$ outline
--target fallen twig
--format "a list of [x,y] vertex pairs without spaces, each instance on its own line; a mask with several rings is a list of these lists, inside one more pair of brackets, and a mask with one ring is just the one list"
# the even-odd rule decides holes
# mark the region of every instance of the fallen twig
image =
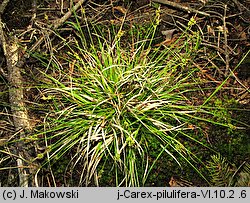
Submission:
[[205,16],[209,16],[211,15],[205,12],[200,11],[187,6],[184,6],[174,2],[166,0],[151,0],[154,2],[161,3],[169,6],[174,7],[178,9],[183,10],[189,13],[194,13],[199,14]]
[[[2,22],[1,17],[7,4],[8,4],[9,0],[4,0],[0,7],[0,39],[3,49],[7,64],[8,73],[9,91],[9,100],[14,124],[16,132],[20,130],[20,139],[25,138],[25,131],[30,129],[30,125],[29,123],[28,116],[23,99],[22,77],[19,69],[16,65],[18,58],[18,45],[14,42],[9,41],[11,40],[6,40],[2,26]],[[17,154],[18,156],[17,163],[19,179],[19,186],[28,187],[28,179],[29,171],[25,168],[23,160],[27,159],[26,158],[26,152],[21,149],[23,147],[21,143],[18,143],[17,148]]]
[[[81,6],[86,0],[79,0],[75,6],[71,9],[61,18],[55,21],[53,25],[51,27],[52,29],[56,29],[63,25],[71,16],[73,12],[74,11],[78,10]],[[44,41],[44,37],[42,37],[44,36],[40,37],[38,41],[31,47],[29,51],[31,52],[35,50],[36,50],[37,47]],[[52,30],[48,32],[47,35],[51,35],[53,32],[53,30]]]
[[6,53],[6,43],[3,30],[2,27],[2,22],[1,17],[7,5],[10,0],[4,0],[0,6],[0,37],[1,43],[3,50],[4,53]]
[[3,0],[2,4],[0,6],[0,15],[2,15],[7,5],[10,0]]
[[[32,174],[34,177],[37,166],[35,166],[35,162],[32,162],[33,157],[29,154],[33,154],[27,146],[31,144],[29,144],[24,142],[24,140],[27,136],[27,132],[31,131],[31,126],[30,121],[24,100],[24,95],[23,78],[21,74],[21,69],[17,64],[19,60],[19,46],[16,39],[12,37],[5,37],[4,31],[2,25],[1,15],[0,16],[0,40],[6,60],[6,67],[8,71],[9,98],[9,100],[13,122],[16,131],[19,137],[13,150],[16,155],[17,159],[17,164],[19,180],[19,186],[23,187],[34,186],[33,182],[33,178],[29,184],[29,178]],[[0,6],[0,15],[3,14],[4,10],[8,3],[8,0],[5,0]]]
[[226,64],[225,76],[227,76],[229,71],[230,66],[229,65],[230,60],[229,55],[228,47],[227,32],[227,27],[226,23],[227,13],[226,14],[227,9],[227,5],[224,5],[224,9],[223,24],[223,32],[224,36],[225,52],[225,66]]

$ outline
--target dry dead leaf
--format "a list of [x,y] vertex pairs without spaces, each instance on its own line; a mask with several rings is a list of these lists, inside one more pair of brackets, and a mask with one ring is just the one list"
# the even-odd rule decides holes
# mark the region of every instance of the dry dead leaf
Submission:
[[122,14],[126,14],[127,12],[127,11],[124,7],[118,6],[114,7],[113,8],[113,9],[118,11],[122,13]]
[[245,33],[244,31],[240,33],[240,38],[243,40],[248,40],[248,38],[246,32]]
[[193,186],[193,183],[190,182],[186,180],[182,179],[178,179],[172,176],[169,182],[170,187],[189,187]]
[[208,34],[210,34],[214,36],[215,36],[215,32],[213,28],[209,25],[207,25],[207,30]]
[[216,27],[219,32],[224,32],[226,28],[226,33],[228,33],[228,29],[223,26],[218,26]]
[[161,31],[162,35],[166,36],[165,37],[165,42],[170,41],[172,40],[174,32],[178,30],[176,29],[169,29],[171,30],[167,30]]

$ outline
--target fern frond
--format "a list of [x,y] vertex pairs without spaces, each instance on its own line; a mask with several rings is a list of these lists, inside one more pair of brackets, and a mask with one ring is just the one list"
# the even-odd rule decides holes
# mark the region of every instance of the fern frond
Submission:
[[212,185],[215,186],[220,187],[224,187],[229,186],[229,183],[232,182],[233,172],[230,167],[225,158],[223,157],[219,154],[220,155],[215,155],[211,156],[212,160],[208,165],[208,169],[210,173],[211,181]]

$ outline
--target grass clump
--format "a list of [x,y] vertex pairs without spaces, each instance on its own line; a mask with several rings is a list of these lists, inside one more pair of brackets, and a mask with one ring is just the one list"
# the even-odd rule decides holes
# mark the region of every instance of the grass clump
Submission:
[[[78,21],[70,23],[76,34],[74,41],[67,45],[67,55],[58,59],[68,63],[68,69],[63,69],[54,62],[45,63],[49,71],[43,73],[49,80],[43,92],[43,98],[51,103],[49,112],[46,117],[43,128],[36,135],[40,141],[45,143],[46,149],[44,153],[39,155],[39,158],[46,157],[46,163],[55,164],[67,153],[71,152],[71,159],[65,169],[72,174],[78,172],[78,185],[98,184],[104,170],[108,168],[115,177],[114,186],[143,186],[159,157],[165,153],[181,167],[183,161],[189,164],[200,176],[206,180],[205,176],[199,172],[198,165],[203,163],[195,156],[187,145],[189,143],[195,143],[206,148],[205,142],[201,142],[199,138],[193,137],[191,132],[200,126],[197,125],[200,120],[220,125],[220,123],[212,120],[213,112],[206,109],[206,105],[197,105],[184,95],[197,94],[201,91],[199,86],[201,82],[194,79],[193,75],[196,70],[192,65],[192,61],[198,51],[200,39],[197,32],[189,32],[195,21],[190,21],[189,26],[176,42],[179,46],[154,46],[155,35],[159,21],[159,15],[157,11],[155,19],[148,28],[144,37],[140,36],[140,30],[137,34],[132,30],[125,30],[123,24],[117,28],[115,24],[103,32],[100,27],[87,24],[84,31]],[[161,149],[157,158],[150,162],[151,146]],[[126,44],[131,46],[124,46],[125,37]],[[224,127],[228,125],[222,122]],[[48,73],[51,69],[53,74]],[[203,117],[204,113],[208,117]]]

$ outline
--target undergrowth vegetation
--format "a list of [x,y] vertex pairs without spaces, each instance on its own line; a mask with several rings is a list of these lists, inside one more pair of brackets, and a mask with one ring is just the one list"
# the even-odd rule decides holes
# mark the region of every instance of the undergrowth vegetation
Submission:
[[[219,126],[229,130],[237,130],[237,123],[226,117],[227,109],[217,101],[215,107],[209,104],[212,97],[205,97],[204,91],[210,94],[216,91],[220,90],[222,86],[212,89],[205,84],[211,82],[197,78],[196,74],[199,70],[193,63],[202,47],[200,47],[200,35],[198,31],[194,31],[195,20],[191,19],[187,27],[175,42],[171,45],[156,45],[156,34],[160,19],[157,9],[154,21],[150,24],[140,28],[129,27],[123,23],[109,26],[93,25],[88,22],[80,22],[75,14],[75,22],[68,23],[72,30],[74,36],[71,42],[66,41],[63,37],[58,34],[58,39],[63,45],[66,52],[52,57],[39,53],[32,55],[44,65],[43,74],[43,84],[39,88],[41,92],[40,100],[46,102],[47,109],[43,124],[38,126],[31,138],[36,140],[40,146],[45,146],[45,150],[39,153],[38,157],[42,162],[42,168],[48,168],[55,177],[58,171],[53,170],[61,163],[60,169],[65,175],[65,185],[69,186],[76,185],[104,185],[99,184],[106,176],[105,184],[111,186],[145,186],[157,163],[164,154],[171,161],[176,163],[180,169],[185,170],[184,166],[189,165],[209,186],[210,180],[206,170],[206,162],[197,153],[210,151],[211,155],[217,153],[209,143],[206,126]],[[66,69],[59,64],[68,64]]]

